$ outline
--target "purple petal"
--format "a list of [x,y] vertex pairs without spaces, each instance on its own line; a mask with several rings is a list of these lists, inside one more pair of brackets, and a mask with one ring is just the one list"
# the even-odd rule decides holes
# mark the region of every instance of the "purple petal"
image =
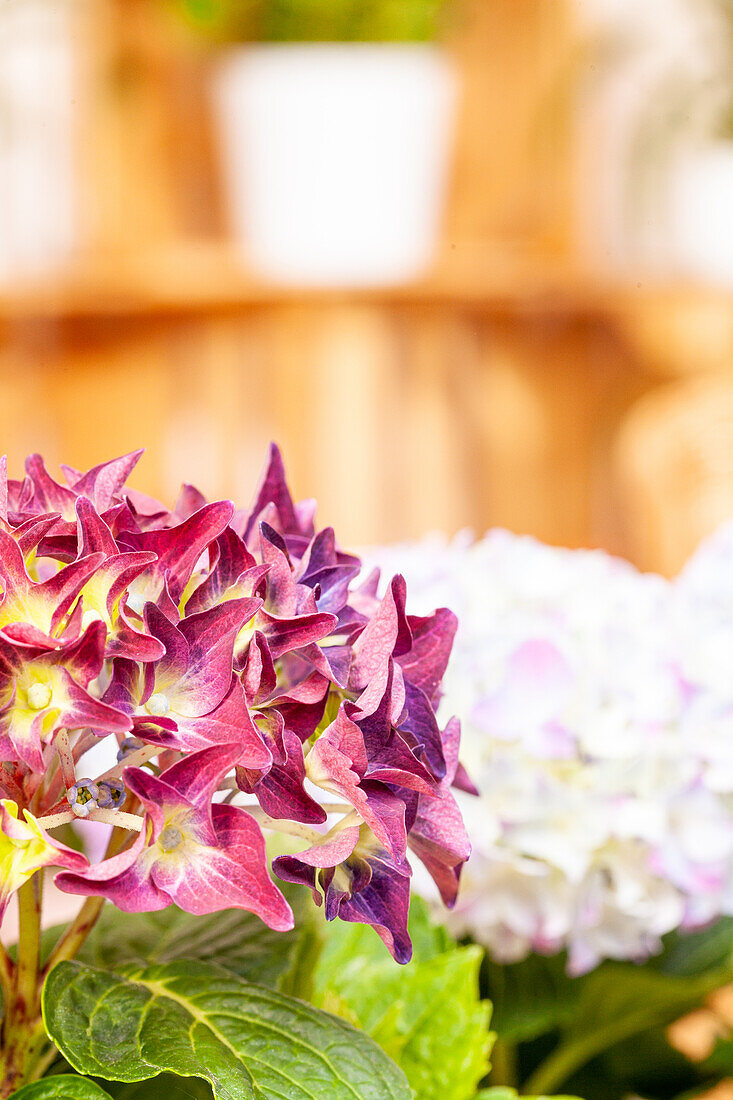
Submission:
[[267,462],[244,528],[243,536],[246,543],[256,527],[259,515],[268,504],[275,504],[280,525],[282,532],[300,531],[300,525],[287,484],[282,456],[276,444],[271,443]]
[[320,805],[311,798],[304,789],[305,769],[302,744],[296,734],[286,728],[283,733],[283,743],[287,759],[283,765],[275,763],[256,786],[255,793],[262,808],[270,817],[277,819],[288,819],[311,824],[321,824],[326,821],[327,816]]

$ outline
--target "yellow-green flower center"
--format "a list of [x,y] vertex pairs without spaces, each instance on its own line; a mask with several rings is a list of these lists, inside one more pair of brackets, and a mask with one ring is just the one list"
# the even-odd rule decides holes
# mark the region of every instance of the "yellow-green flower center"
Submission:
[[181,831],[174,826],[168,825],[163,828],[159,837],[158,842],[164,852],[170,852],[179,847],[183,839]]

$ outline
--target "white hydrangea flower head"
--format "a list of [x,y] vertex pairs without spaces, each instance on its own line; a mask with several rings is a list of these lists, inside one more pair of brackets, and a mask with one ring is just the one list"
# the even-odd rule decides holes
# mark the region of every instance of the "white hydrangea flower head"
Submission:
[[530,952],[567,950],[569,970],[583,973],[605,958],[641,960],[660,949],[662,935],[678,927],[695,927],[733,908],[733,524],[702,546],[673,583],[601,552],[559,549],[499,530],[476,542],[467,532],[450,541],[434,535],[419,543],[373,551],[367,565],[404,573],[416,614],[449,605],[460,618],[455,650],[444,682],[441,718],[459,715],[463,722],[462,759],[481,797],[459,795],[474,847],[452,919],[454,930],[483,942],[498,961],[515,961]]

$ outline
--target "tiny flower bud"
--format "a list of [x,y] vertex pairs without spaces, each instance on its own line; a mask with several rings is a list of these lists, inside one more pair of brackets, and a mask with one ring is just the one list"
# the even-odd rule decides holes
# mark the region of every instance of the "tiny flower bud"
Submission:
[[123,740],[117,752],[117,762],[120,762],[133,752],[143,747],[143,742],[135,737],[130,737]]
[[31,709],[36,710],[41,710],[47,708],[52,698],[52,689],[50,685],[38,682],[32,685],[28,691],[28,703]]
[[103,780],[98,783],[98,806],[101,808],[119,809],[125,800],[126,794],[125,787],[119,780]]
[[67,793],[67,799],[73,813],[78,817],[87,817],[92,810],[98,808],[100,791],[96,783],[90,779],[81,779],[70,788]]
[[153,693],[147,703],[146,708],[151,715],[156,716],[165,716],[170,710],[170,702],[167,696],[162,693]]

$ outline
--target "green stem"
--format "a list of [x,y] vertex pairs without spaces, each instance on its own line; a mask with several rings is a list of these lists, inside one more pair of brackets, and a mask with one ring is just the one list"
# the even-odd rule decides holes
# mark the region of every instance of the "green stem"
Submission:
[[491,1086],[507,1086],[516,1088],[518,1084],[517,1075],[517,1068],[516,1049],[515,1045],[505,1040],[497,1039],[494,1044],[491,1056],[491,1067],[490,1082]]
[[22,1000],[29,1008],[38,998],[38,977],[40,957],[42,873],[37,872],[21,886],[18,892],[19,926],[18,956],[16,982],[17,999]]
[[[90,897],[86,900],[79,913],[59,941],[45,965],[41,969],[41,910],[42,872],[38,872],[18,890],[19,923],[18,962],[11,973],[14,977],[7,994],[2,1040],[2,1061],[0,1065],[0,1100],[9,1097],[23,1084],[40,1078],[55,1058],[55,1048],[49,1049],[49,1042],[42,1019],[41,997],[45,976],[56,962],[73,957],[89,935],[104,905],[105,898]],[[114,829],[108,847],[108,855],[125,837],[125,829]]]
[[43,971],[44,978],[57,963],[63,960],[73,959],[87,938],[97,921],[104,905],[106,899],[102,897],[88,897],[75,919],[59,940],[48,959]]
[[18,892],[19,924],[18,957],[13,983],[7,1000],[3,1025],[3,1073],[0,1085],[0,1097],[8,1097],[27,1080],[47,1040],[42,1022],[40,1001],[41,985],[39,978],[41,921],[42,872],[37,872],[21,886]]
[[7,1004],[12,995],[15,979],[15,965],[4,945],[0,942],[0,987],[3,993],[4,1001]]
[[616,1041],[613,1037],[600,1040],[598,1035],[587,1036],[586,1041],[578,1041],[559,1045],[556,1049],[534,1072],[525,1083],[522,1090],[530,1095],[542,1096],[553,1092],[578,1069],[591,1059]]
[[[43,969],[41,976],[43,981],[54,965],[63,960],[72,959],[78,952],[97,922],[105,903],[105,897],[88,897],[74,920],[55,945]],[[116,826],[110,836],[104,858],[108,858],[119,851],[129,838],[125,827]],[[131,814],[117,811],[115,816],[131,817]]]

